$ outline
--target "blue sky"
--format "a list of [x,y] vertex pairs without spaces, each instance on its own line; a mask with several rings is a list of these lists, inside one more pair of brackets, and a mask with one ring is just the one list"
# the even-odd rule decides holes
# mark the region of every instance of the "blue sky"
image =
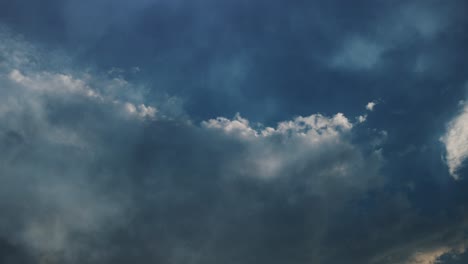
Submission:
[[194,1],[186,0],[95,0],[0,1],[0,212],[0,263],[23,263],[190,263],[391,264],[466,264],[468,220],[467,169],[468,152],[467,5],[464,1],[345,1],[216,0]]

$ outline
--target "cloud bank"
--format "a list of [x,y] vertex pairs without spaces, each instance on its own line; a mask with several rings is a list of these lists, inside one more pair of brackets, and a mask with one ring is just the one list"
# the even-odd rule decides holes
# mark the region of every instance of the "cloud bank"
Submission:
[[[230,241],[223,238],[231,236],[229,225],[236,226],[251,217],[257,222],[238,239],[252,232],[265,232],[279,223],[269,227],[261,224],[273,212],[276,201],[301,213],[303,207],[309,203],[318,210],[312,222],[319,222],[323,225],[326,218],[336,210],[323,209],[322,200],[334,206],[340,206],[363,195],[366,190],[379,186],[380,179],[378,171],[381,158],[377,149],[368,153],[351,142],[353,124],[341,113],[328,117],[317,114],[281,122],[274,128],[256,124],[253,128],[247,120],[238,115],[232,120],[221,117],[204,121],[199,125],[183,118],[159,115],[156,107],[141,101],[130,101],[140,96],[118,93],[124,88],[138,94],[138,89],[123,79],[78,72],[56,72],[39,63],[30,67],[28,58],[41,56],[19,40],[12,43],[1,42],[2,51],[17,47],[20,55],[13,57],[3,54],[8,59],[1,64],[1,78],[2,90],[0,118],[1,141],[4,151],[1,161],[1,190],[3,197],[2,211],[8,216],[1,224],[1,237],[23,248],[35,259],[48,262],[85,263],[101,263],[121,258],[118,248],[127,245],[112,242],[115,236],[128,236],[132,232],[148,232],[149,237],[135,243],[132,251],[143,244],[154,245],[154,249],[143,249],[142,258],[157,253],[161,246],[165,255],[153,258],[177,263],[195,259],[214,261],[213,256],[200,255],[219,247],[212,241],[222,240],[220,250],[226,250]],[[193,237],[189,234],[219,218],[221,222],[215,224],[203,243],[197,242],[201,237]],[[312,239],[317,241],[322,236],[319,227],[311,225]],[[197,213],[197,217],[186,224],[184,218]],[[241,248],[239,254],[250,254],[248,248]],[[185,225],[188,233],[176,233]],[[229,223],[232,217],[237,218],[240,223]],[[128,229],[121,235],[117,234],[121,228]],[[3,33],[4,39],[12,39],[7,33]],[[180,207],[180,212],[170,210]],[[249,188],[258,189],[254,193]]]
[[0,3],[0,22],[12,27],[0,29],[0,263],[236,263],[403,264],[466,263],[467,193],[464,179],[466,104],[460,109],[454,105],[465,96],[464,24],[464,1],[440,4],[436,1],[392,2],[357,1],[347,5],[338,1],[320,2],[240,1],[232,3],[207,0],[202,6],[190,1],[66,1],[44,0],[39,4],[21,0]]

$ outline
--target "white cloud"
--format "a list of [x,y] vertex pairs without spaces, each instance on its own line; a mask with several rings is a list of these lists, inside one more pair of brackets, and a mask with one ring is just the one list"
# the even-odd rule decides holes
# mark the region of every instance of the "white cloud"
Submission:
[[129,114],[137,116],[140,118],[144,119],[146,118],[150,119],[154,119],[156,117],[157,109],[151,106],[146,106],[145,104],[141,104],[137,106],[131,103],[127,102],[125,103],[124,104],[124,108]]
[[[0,81],[8,82],[3,84],[5,93],[7,88],[6,85],[15,86],[15,89],[25,89],[23,93],[29,93],[28,97],[35,96],[36,104],[40,104],[41,97],[46,96],[55,96],[60,97],[64,100],[77,96],[81,96],[110,107],[116,107],[140,119],[155,119],[158,112],[157,108],[148,104],[143,102],[143,96],[139,93],[139,89],[121,77],[116,77],[104,76],[86,72],[67,71],[65,66],[62,73],[52,70],[48,70],[48,65],[61,64],[68,59],[56,54],[44,54],[35,49],[34,47],[18,37],[13,36],[7,29],[0,27],[0,55],[3,60],[0,60]],[[6,111],[7,106],[4,105],[0,107],[0,111]],[[11,99],[9,104],[13,103],[17,99]],[[134,107],[134,112],[130,104]]]
[[38,72],[31,76],[26,76],[17,69],[13,69],[8,75],[9,79],[14,82],[23,86],[24,87],[33,91],[48,93],[67,93],[80,94],[92,98],[103,99],[101,95],[96,91],[91,88],[85,81],[75,78],[70,75],[57,73],[47,72]]
[[250,127],[248,120],[241,117],[239,113],[237,113],[233,120],[226,118],[222,117],[218,117],[215,119],[211,119],[207,121],[202,121],[202,126],[213,129],[222,129],[225,133],[238,135],[247,138],[253,136],[255,137],[259,135],[258,131],[257,131]]
[[202,122],[202,127],[207,129],[221,132],[227,136],[236,138],[245,143],[245,153],[237,160],[233,160],[228,170],[235,174],[270,179],[281,177],[293,177],[293,175],[308,177],[311,185],[310,190],[325,195],[327,182],[337,180],[341,181],[341,188],[365,188],[370,181],[378,180],[377,172],[380,156],[377,150],[368,157],[366,163],[362,153],[349,141],[347,136],[353,128],[353,124],[341,112],[331,117],[315,114],[308,116],[300,116],[290,120],[279,122],[276,127],[266,127],[260,124],[255,127],[251,126],[249,121],[237,114],[233,120],[221,117]]
[[[2,238],[19,244],[34,255],[66,254],[62,263],[75,263],[74,255],[90,246],[87,240],[99,232],[101,237],[108,226],[123,222],[122,214],[126,209],[126,193],[113,200],[107,186],[98,181],[99,175],[91,170],[96,157],[103,152],[105,147],[99,140],[99,124],[92,123],[93,118],[89,113],[94,110],[110,120],[101,120],[102,123],[113,124],[113,118],[119,118],[128,101],[136,105],[135,114],[137,118],[154,119],[157,110],[129,96],[120,96],[111,90],[121,88],[133,88],[128,83],[98,75],[76,72],[58,72],[48,69],[42,65],[35,65],[33,61],[47,61],[30,59],[40,57],[35,50],[22,42],[13,39],[0,30],[0,120],[0,144],[5,152],[0,159],[1,168],[0,191],[8,202],[2,204],[3,213],[10,208],[16,212],[12,218],[2,222],[0,230]],[[8,146],[9,135],[13,135],[16,141]],[[28,200],[27,209],[22,202]],[[87,237],[83,241],[76,237]]]
[[372,111],[373,111],[375,106],[376,106],[377,103],[373,101],[368,103],[367,102],[366,108],[367,110]]
[[[117,105],[133,116],[143,119],[156,119],[157,109],[154,107],[141,103],[137,105],[131,102],[126,102],[116,98],[113,94],[112,90],[120,87],[124,87],[128,88],[129,84],[125,80],[116,78],[109,80],[100,81],[108,89],[101,89],[108,94],[104,94],[93,88],[88,84],[86,79],[76,78],[69,74],[65,74],[43,71],[38,72],[28,75],[23,74],[19,69],[12,69],[7,76],[9,80],[28,90],[28,92],[34,92],[41,95],[50,94],[58,95],[64,97],[76,95],[80,95],[108,105]],[[91,79],[95,77],[88,75],[87,78]]]
[[463,163],[468,157],[468,104],[465,103],[462,112],[449,123],[447,132],[442,138],[441,136],[441,141],[445,144],[446,152],[446,160],[450,174],[456,179],[460,178],[457,171],[462,167]]
[[220,129],[229,134],[233,134],[241,136],[245,138],[254,137],[268,137],[276,135],[287,135],[304,137],[311,141],[315,141],[319,138],[324,138],[338,135],[338,133],[349,130],[354,126],[342,113],[339,113],[330,118],[324,116],[320,114],[315,114],[305,117],[299,116],[292,120],[278,123],[276,128],[269,127],[263,128],[261,125],[257,130],[249,125],[249,121],[238,114],[232,120],[222,117],[201,122],[203,126],[207,128]]
[[367,119],[367,115],[361,115],[357,117],[358,123],[362,123],[366,121]]

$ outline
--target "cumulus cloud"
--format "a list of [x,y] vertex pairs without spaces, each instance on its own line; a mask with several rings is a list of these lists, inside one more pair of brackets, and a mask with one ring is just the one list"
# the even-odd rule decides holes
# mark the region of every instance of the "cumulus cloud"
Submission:
[[156,108],[155,108],[151,106],[147,106],[143,104],[136,106],[133,104],[128,102],[124,104],[125,110],[130,114],[135,115],[141,118],[149,118],[154,119],[156,116],[156,112],[157,112]]
[[215,119],[211,119],[207,121],[202,121],[202,125],[207,128],[218,129],[224,130],[223,131],[228,134],[236,134],[243,137],[247,138],[250,136],[254,136],[254,137],[258,136],[258,132],[249,126],[249,121],[246,119],[241,117],[240,114],[236,114],[235,118],[233,120],[223,117],[219,117]]
[[379,181],[378,172],[381,157],[378,151],[365,155],[350,141],[349,136],[352,132],[353,124],[341,112],[331,117],[315,114],[308,116],[299,116],[291,120],[279,122],[276,127],[266,127],[260,124],[253,128],[249,121],[237,114],[232,120],[221,117],[202,122],[202,126],[210,130],[214,130],[239,139],[241,143],[245,145],[243,155],[229,162],[227,170],[237,175],[267,179],[283,177],[298,177],[304,180],[310,192],[325,196],[335,196],[340,189],[341,195],[350,194],[357,190],[363,190],[372,185],[377,186]]
[[362,123],[366,121],[367,119],[367,115],[361,115],[357,117],[357,119],[358,123]]
[[349,121],[342,113],[339,113],[330,118],[323,116],[320,114],[315,114],[305,117],[299,116],[290,121],[285,121],[278,123],[277,128],[268,127],[256,129],[251,127],[248,120],[242,117],[238,113],[232,120],[222,117],[202,122],[202,126],[209,128],[220,129],[229,134],[234,133],[246,138],[250,136],[257,137],[261,136],[266,137],[276,135],[301,135],[308,138],[312,141],[319,141],[321,137],[336,136],[341,131],[345,131],[349,130],[354,126]]
[[460,114],[453,119],[449,124],[446,134],[442,138],[441,136],[441,141],[445,144],[446,154],[446,160],[450,173],[455,179],[459,178],[457,171],[463,167],[464,162],[468,157],[468,105],[465,103],[462,110]]
[[[32,92],[36,92],[42,94],[61,94],[61,96],[81,95],[89,98],[97,100],[102,103],[117,105],[130,114],[143,119],[147,118],[154,119],[157,111],[155,107],[142,104],[136,106],[130,102],[125,102],[115,98],[111,95],[104,95],[90,87],[90,86],[86,81],[72,76],[68,74],[45,72],[38,72],[33,75],[35,76],[26,76],[17,69],[13,69],[8,75],[9,80],[10,80],[24,88],[28,89]],[[117,82],[117,86],[121,84],[122,80],[116,79],[118,80],[113,80],[107,85],[115,85],[111,82]]]
[[375,106],[376,106],[377,102],[372,101],[366,104],[366,109],[369,111],[373,111]]

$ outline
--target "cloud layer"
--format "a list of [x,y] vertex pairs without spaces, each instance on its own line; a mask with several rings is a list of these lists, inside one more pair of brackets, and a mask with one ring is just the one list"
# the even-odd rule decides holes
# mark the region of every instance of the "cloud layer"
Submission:
[[284,3],[280,1],[205,1],[203,6],[191,1],[109,1],[45,0],[38,5],[26,0],[0,2],[0,248],[0,263],[201,263],[436,264],[466,263],[468,185],[466,179],[467,103],[456,104],[466,98],[465,49],[466,3],[459,0],[442,4],[437,1],[397,1],[389,3],[360,0],[347,5],[339,1]]
[[[214,261],[214,256],[204,255],[213,250],[227,250],[231,241],[225,238],[232,236],[230,225],[236,226],[251,218],[256,221],[251,230],[242,232],[238,239],[253,232],[265,232],[281,222],[260,224],[267,219],[269,214],[276,214],[275,203],[284,204],[284,210],[294,210],[303,215],[302,208],[308,204],[318,209],[312,222],[326,224],[325,219],[336,210],[323,209],[323,201],[335,206],[340,206],[363,195],[367,189],[379,186],[379,166],[381,158],[377,149],[368,153],[351,142],[353,124],[341,113],[328,117],[318,114],[280,122],[275,129],[258,124],[254,127],[238,114],[233,120],[221,117],[193,125],[192,121],[172,116],[159,116],[155,106],[128,101],[139,96],[122,96],[118,89],[132,89],[138,94],[136,87],[122,79],[96,76],[92,73],[56,72],[41,65],[29,66],[28,57],[37,57],[34,50],[24,50],[19,55],[2,63],[1,134],[3,148],[1,190],[4,197],[3,210],[8,216],[1,226],[1,238],[25,248],[34,259],[72,263],[100,263],[130,257],[121,255],[116,247],[124,247],[130,231],[139,234],[132,251],[145,244],[154,245],[154,249],[143,249],[142,260],[163,249],[164,255],[151,259],[178,262],[195,261]],[[202,237],[189,235],[210,223],[215,224],[204,242],[195,242]],[[311,225],[312,239],[318,241],[323,235],[318,226]],[[19,41],[12,43],[1,42],[4,51],[12,44],[20,49],[25,43]],[[234,249],[240,254],[252,254],[248,248]],[[123,243],[111,242],[116,235]],[[238,218],[239,223],[229,223],[231,218]],[[196,217],[185,224],[184,217]],[[12,39],[9,34],[4,32],[5,39]],[[217,240],[221,241],[221,246],[212,243]],[[178,234],[180,228],[187,231]],[[151,237],[142,237],[144,232]]]

